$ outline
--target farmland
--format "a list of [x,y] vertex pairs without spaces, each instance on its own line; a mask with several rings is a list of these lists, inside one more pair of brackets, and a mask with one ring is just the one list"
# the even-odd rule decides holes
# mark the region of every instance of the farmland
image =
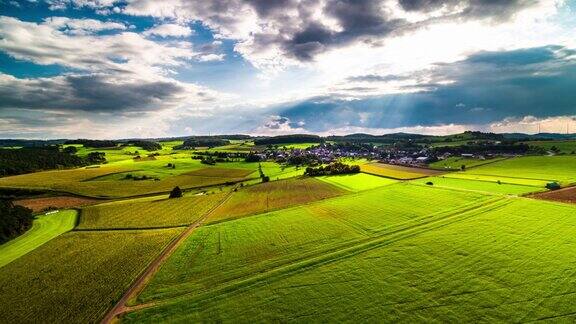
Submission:
[[44,210],[48,208],[54,208],[58,209],[79,207],[86,206],[94,204],[101,202],[101,200],[92,199],[80,197],[68,196],[55,196],[51,197],[45,197],[22,199],[15,202],[17,204],[31,209],[35,212],[39,212]]
[[64,233],[73,229],[75,225],[77,216],[77,212],[73,210],[69,210],[43,215],[37,216],[33,223],[32,228],[19,237],[0,246],[0,267],[1,267],[36,249],[42,245]]
[[216,222],[228,219],[232,219],[244,216],[302,204],[343,194],[345,191],[331,185],[312,178],[304,179],[281,180],[243,188],[233,193],[231,198],[224,204],[215,210],[209,221]]
[[361,171],[369,174],[396,179],[404,180],[420,178],[432,175],[440,174],[441,172],[433,170],[427,169],[415,168],[379,163],[369,163],[361,165]]
[[181,229],[164,229],[166,230],[127,231],[71,232],[56,238],[1,268],[0,275],[0,318],[8,322],[28,322],[32,319],[40,319],[47,322],[97,322],[143,269],[175,235],[179,233]]
[[495,181],[484,180],[478,177],[474,177],[474,180],[463,177],[459,178],[460,177],[436,176],[438,177],[433,177],[415,180],[412,182],[426,185],[429,183],[436,187],[440,187],[458,189],[477,191],[488,193],[499,194],[522,195],[546,190],[544,186],[536,187],[531,185],[513,184],[503,182],[499,183]]
[[149,201],[131,202],[121,202],[106,204],[84,208],[81,214],[81,221],[77,229],[101,229],[130,228],[134,229],[167,227],[184,226],[193,223],[223,199],[223,194],[212,194],[206,195],[185,197],[174,200],[166,199]]
[[[571,296],[576,290],[576,283],[567,275],[573,268],[576,220],[572,217],[574,209],[570,207],[517,198],[495,203],[489,208],[468,211],[440,225],[431,224],[380,237],[372,244],[343,254],[325,255],[325,261],[306,264],[290,264],[275,273],[255,274],[241,282],[221,289],[213,285],[196,286],[197,292],[168,300],[155,307],[130,313],[125,318],[128,322],[183,321],[201,321],[208,318],[219,321],[286,321],[308,319],[323,321],[401,321],[418,322],[433,318],[443,322],[506,321],[528,321],[549,318],[568,319],[575,310]],[[202,262],[195,262],[189,266],[203,267]],[[203,256],[195,255],[192,261]],[[542,219],[541,214],[550,215]]]
[[326,176],[318,177],[318,179],[339,187],[353,192],[372,189],[391,184],[398,182],[392,179],[381,177],[363,173],[358,174],[348,175],[330,176]]
[[[303,177],[304,167],[265,161],[258,163],[235,160],[208,165],[190,157],[191,151],[171,151],[180,141],[170,141],[153,158],[132,159],[138,148],[129,146],[111,150],[109,163],[96,167],[50,171],[0,178],[0,188],[49,189],[40,197],[20,199],[19,203],[40,210],[47,207],[78,208],[78,222],[75,209],[37,217],[32,230],[0,247],[0,319],[9,322],[26,322],[40,318],[47,322],[98,322],[110,314],[119,316],[120,322],[224,322],[353,321],[426,322],[433,318],[441,322],[526,321],[567,316],[575,311],[570,300],[576,289],[568,274],[573,271],[576,206],[542,199],[570,202],[573,187],[551,192],[544,187],[554,180],[565,186],[576,182],[575,156],[532,156],[483,160],[450,158],[430,169],[383,164],[364,159],[342,158],[341,162],[362,167],[359,174]],[[258,149],[238,140],[225,147],[197,150],[202,151]],[[186,189],[182,197],[170,199],[167,193],[176,186]],[[258,168],[271,180],[263,183]],[[80,148],[83,155],[95,150]]]

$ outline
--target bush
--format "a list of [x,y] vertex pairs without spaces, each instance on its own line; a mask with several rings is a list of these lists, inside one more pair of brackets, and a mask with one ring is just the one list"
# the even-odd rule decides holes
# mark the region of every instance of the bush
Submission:
[[352,165],[352,166],[344,164],[340,162],[335,162],[326,166],[312,167],[307,167],[304,174],[311,176],[333,175],[342,174],[352,174],[360,172],[360,167],[357,165]]
[[425,183],[427,184],[426,185],[432,186],[433,184],[433,182],[429,181]]
[[181,189],[177,186],[170,192],[169,198],[179,198],[183,196],[183,193]]
[[546,188],[550,190],[557,190],[561,188],[561,186],[556,182],[551,182],[546,184]]

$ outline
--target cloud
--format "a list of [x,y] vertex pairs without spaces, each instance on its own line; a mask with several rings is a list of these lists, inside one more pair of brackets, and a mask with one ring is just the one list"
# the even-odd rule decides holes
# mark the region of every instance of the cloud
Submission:
[[146,36],[156,35],[162,37],[183,37],[192,35],[193,32],[190,27],[176,24],[161,24],[163,25],[158,25],[145,31],[143,34]]
[[20,79],[4,74],[0,74],[0,110],[18,108],[44,110],[43,109],[53,110],[99,112],[112,112],[123,113],[133,111],[141,111],[162,110],[184,104],[209,104],[216,100],[216,95],[208,89],[167,79],[161,80],[124,79],[104,74],[76,75],[68,75],[49,78]]
[[[277,107],[274,113],[295,122],[304,122],[308,131],[315,132],[324,132],[345,127],[357,127],[387,129],[403,127],[450,125],[485,125],[511,117],[529,115],[541,118],[572,115],[576,108],[572,95],[576,79],[576,58],[571,49],[558,46],[543,47],[497,52],[482,52],[472,55],[466,59],[450,64],[438,64],[432,69],[422,72],[429,81],[428,85],[415,83],[407,87],[405,92],[380,95],[375,95],[370,88],[347,88],[355,96],[351,99],[345,96],[331,94]],[[396,78],[385,75],[379,76],[370,74],[365,77],[359,76],[354,78],[361,80],[368,80],[371,85],[373,80],[393,80]]]
[[59,18],[48,18],[43,23],[26,22],[10,17],[0,16],[0,50],[17,59],[29,61],[41,65],[56,64],[66,67],[89,71],[124,71],[128,73],[135,73],[155,75],[163,72],[162,67],[184,65],[187,61],[200,58],[203,54],[194,52],[190,43],[186,42],[159,43],[147,39],[138,33],[122,31],[118,33],[99,35],[94,32],[105,29],[116,28],[117,24],[75,19]]

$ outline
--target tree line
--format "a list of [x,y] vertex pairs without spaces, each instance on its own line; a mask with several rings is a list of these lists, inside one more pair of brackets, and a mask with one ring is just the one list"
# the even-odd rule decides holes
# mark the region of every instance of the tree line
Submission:
[[326,166],[312,167],[307,167],[305,171],[305,175],[312,176],[334,175],[343,174],[352,174],[360,172],[360,167],[357,165],[349,165],[339,162],[335,162]]
[[22,234],[30,228],[31,228],[34,218],[32,210],[21,206],[14,205],[12,201],[8,200],[0,200],[0,245]]
[[67,152],[60,151],[58,147],[44,147],[42,148],[1,149],[0,150],[0,176],[16,175],[38,171],[63,168],[69,168],[97,164],[105,162],[105,154],[101,152],[92,152],[83,158]]

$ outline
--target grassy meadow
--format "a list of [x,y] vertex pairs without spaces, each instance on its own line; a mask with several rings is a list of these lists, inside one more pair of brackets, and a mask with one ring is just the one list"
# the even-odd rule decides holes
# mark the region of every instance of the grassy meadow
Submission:
[[49,214],[36,216],[32,228],[27,231],[22,235],[4,244],[0,245],[0,268],[11,262],[32,251],[51,240],[73,229],[76,223],[78,213],[74,210],[66,210],[64,211],[53,212]]
[[379,163],[367,163],[360,166],[362,172],[379,176],[384,177],[401,180],[405,180],[421,178],[432,175],[440,174],[441,172],[429,169],[425,169],[408,167]]

